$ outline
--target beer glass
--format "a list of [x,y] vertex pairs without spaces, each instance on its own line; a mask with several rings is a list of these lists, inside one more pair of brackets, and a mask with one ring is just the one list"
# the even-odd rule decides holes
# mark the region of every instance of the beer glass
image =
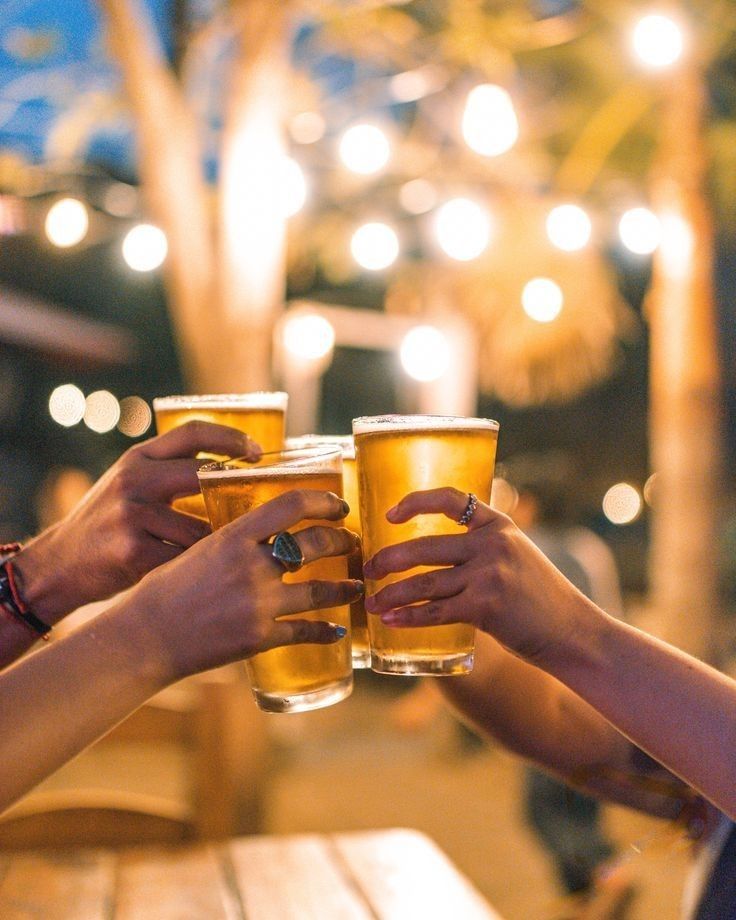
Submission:
[[[252,392],[241,394],[189,395],[158,397],[153,400],[157,431],[160,435],[191,420],[202,420],[231,426],[247,434],[260,445],[264,452],[277,451],[284,447],[285,422],[288,394],[281,392]],[[207,516],[201,494],[178,499],[172,504],[176,509],[207,520]],[[217,458],[203,453],[202,457]]]
[[[322,435],[308,434],[286,439],[286,448],[306,447],[327,444],[337,444],[341,446],[343,454],[343,495],[350,507],[350,511],[344,521],[344,526],[357,534],[361,533],[359,509],[358,486],[353,435]],[[370,655],[366,614],[363,598],[351,604],[352,658],[354,668],[370,668]],[[348,558],[349,577],[363,580],[361,551],[357,551]]]
[[[368,559],[383,547],[423,536],[457,533],[459,524],[440,515],[422,515],[402,524],[388,523],[386,512],[410,492],[448,486],[473,493],[484,502],[489,502],[497,447],[498,423],[488,419],[421,415],[405,416],[391,415],[358,418],[353,420],[359,488],[364,560]],[[368,614],[372,669],[380,673],[416,675],[449,675],[467,673],[473,668],[474,628],[466,624],[405,628],[386,627],[376,614]],[[393,574],[379,580],[366,579],[366,593],[372,594],[386,585],[417,573],[423,569]]]
[[[257,704],[261,709],[271,712],[299,712],[328,706],[346,697],[352,691],[352,673],[349,605],[294,614],[296,619],[329,620],[347,628],[347,635],[333,644],[325,645],[307,643],[271,649],[247,659],[245,664]],[[200,468],[198,478],[213,531],[279,495],[294,489],[328,490],[342,496],[342,451],[340,446],[322,447],[266,453],[256,464],[240,459],[211,462]],[[292,573],[284,572],[284,582],[292,583],[314,579],[335,581],[348,578],[346,556],[320,558]],[[304,521],[293,532],[317,523],[338,527],[342,522],[324,521]]]

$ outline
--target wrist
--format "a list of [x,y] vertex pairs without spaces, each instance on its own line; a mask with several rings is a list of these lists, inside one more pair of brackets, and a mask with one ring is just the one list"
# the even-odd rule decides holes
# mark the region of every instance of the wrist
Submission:
[[602,672],[607,663],[606,650],[609,644],[607,638],[611,628],[617,622],[580,593],[569,609],[565,631],[561,630],[557,640],[546,648],[543,661],[533,662],[569,687],[581,680],[590,680],[593,676]]
[[55,544],[53,529],[25,544],[11,560],[20,593],[25,604],[39,618],[50,625],[55,625],[66,615],[87,602],[78,588],[76,576]]

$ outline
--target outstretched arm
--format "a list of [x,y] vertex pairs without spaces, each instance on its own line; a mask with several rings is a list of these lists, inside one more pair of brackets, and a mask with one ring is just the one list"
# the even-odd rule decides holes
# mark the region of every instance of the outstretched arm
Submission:
[[[327,622],[279,618],[288,614],[351,603],[358,597],[361,585],[355,581],[283,583],[284,566],[272,557],[269,541],[273,534],[305,520],[339,520],[345,516],[345,502],[331,492],[297,491],[282,495],[217,531],[146,575],[139,584],[99,616],[62,639],[26,657],[0,674],[0,811],[102,735],[158,691],[183,678],[280,645],[304,642],[332,643],[345,634],[343,629]],[[356,549],[356,536],[345,529],[317,525],[299,531],[297,537],[306,562],[323,556],[348,554]]]
[[[626,741],[641,749],[723,811],[736,819],[736,683],[702,662],[604,613],[567,581],[509,518],[480,503],[466,533],[408,541],[380,551],[365,567],[366,576],[377,579],[421,565],[447,566],[386,586],[365,603],[369,612],[381,614],[385,624],[402,627],[468,621],[495,638],[507,652],[485,671],[457,679],[453,687],[476,687],[475,693],[452,690],[458,704],[495,733],[503,729],[507,743],[572,779],[597,767],[600,776],[626,769]],[[423,513],[441,513],[458,521],[468,496],[450,488],[411,494],[388,514],[397,523]],[[502,677],[508,698],[502,717],[492,710]]]

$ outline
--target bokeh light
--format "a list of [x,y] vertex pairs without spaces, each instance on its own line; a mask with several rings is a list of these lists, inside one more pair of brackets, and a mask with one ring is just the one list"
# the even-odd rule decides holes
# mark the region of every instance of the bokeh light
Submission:
[[75,246],[83,240],[87,234],[89,227],[89,214],[87,208],[83,202],[75,198],[64,198],[55,202],[48,211],[45,221],[45,233],[50,242],[60,248],[67,248]]
[[387,163],[392,153],[388,139],[383,131],[375,125],[367,124],[359,124],[351,127],[343,134],[339,146],[339,154],[342,161],[347,168],[356,173],[367,175],[380,171]]
[[495,476],[492,483],[491,496],[491,504],[493,508],[507,515],[512,515],[515,510],[518,503],[519,497],[517,489],[506,479],[499,476]]
[[161,229],[149,224],[139,224],[132,228],[124,238],[122,249],[124,258],[129,267],[135,271],[146,272],[154,270],[161,266],[167,256],[168,246],[166,237]]
[[501,87],[490,84],[481,84],[470,91],[465,106],[462,122],[463,137],[470,148],[481,155],[492,157],[503,154],[514,145],[519,135],[518,121],[511,98],[506,90]]
[[559,285],[551,279],[539,277],[531,280],[524,286],[521,297],[522,307],[527,316],[539,323],[550,323],[558,317],[563,307],[564,301],[563,293]]
[[325,119],[320,113],[312,111],[304,111],[294,116],[289,123],[289,132],[293,140],[297,143],[305,145],[315,143],[321,139],[324,135],[326,127]]
[[644,500],[650,507],[654,505],[656,501],[658,474],[655,472],[648,477],[643,488],[643,496]]
[[632,42],[636,56],[647,66],[656,69],[668,67],[678,61],[682,55],[684,47],[684,36],[682,30],[674,20],[667,16],[660,14],[650,14],[641,18],[633,29]]
[[592,225],[589,216],[581,207],[571,204],[566,204],[555,207],[551,210],[547,218],[546,227],[548,238],[558,248],[565,251],[577,251],[583,249],[589,241],[592,233]]
[[402,185],[399,191],[399,200],[401,205],[409,214],[423,214],[434,208],[437,202],[437,190],[431,182],[425,179],[418,178],[409,181]]
[[643,506],[642,496],[636,487],[626,482],[620,482],[610,487],[606,492],[602,502],[603,513],[610,522],[617,525],[625,525],[633,522],[640,516]]
[[71,427],[79,423],[84,416],[86,406],[84,394],[75,384],[64,384],[55,388],[49,397],[49,412],[53,420],[64,427]]
[[119,431],[129,437],[133,438],[141,436],[150,428],[153,418],[151,409],[147,402],[138,396],[129,396],[120,400],[120,416],[117,425]]
[[633,253],[639,255],[648,255],[654,252],[660,244],[662,231],[659,219],[651,210],[643,207],[636,207],[628,210],[621,216],[618,229],[620,238],[624,246]]
[[412,328],[404,337],[400,347],[400,358],[402,366],[408,375],[419,382],[428,382],[438,379],[446,372],[451,360],[451,346],[446,336],[436,327],[429,325],[420,325]]
[[335,338],[334,329],[327,319],[317,314],[301,314],[289,317],[283,326],[282,339],[284,348],[293,357],[308,361],[316,361],[328,355],[334,346]]
[[89,394],[86,399],[86,405],[83,418],[86,426],[96,433],[106,433],[115,428],[119,421],[121,412],[120,404],[115,396],[107,390],[100,390]]
[[378,222],[371,222],[363,225],[356,230],[351,241],[351,252],[357,263],[364,268],[374,271],[379,271],[388,267],[395,261],[398,256],[400,249],[398,237],[395,231],[386,224]]
[[302,168],[294,159],[288,157],[284,159],[283,170],[282,186],[284,214],[288,217],[293,216],[301,210],[305,203],[307,196],[307,183]]
[[438,209],[435,219],[435,230],[440,247],[450,257],[459,261],[469,261],[479,256],[489,245],[491,233],[491,220],[487,211],[475,202],[465,198],[456,198],[447,202]]

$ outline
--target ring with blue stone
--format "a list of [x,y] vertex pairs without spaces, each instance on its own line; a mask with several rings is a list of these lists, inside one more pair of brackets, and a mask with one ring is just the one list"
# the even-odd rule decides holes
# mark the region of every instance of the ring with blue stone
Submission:
[[305,561],[304,555],[297,541],[293,535],[287,531],[281,531],[275,537],[272,546],[272,556],[282,564],[286,571],[291,572],[296,572],[302,567]]

